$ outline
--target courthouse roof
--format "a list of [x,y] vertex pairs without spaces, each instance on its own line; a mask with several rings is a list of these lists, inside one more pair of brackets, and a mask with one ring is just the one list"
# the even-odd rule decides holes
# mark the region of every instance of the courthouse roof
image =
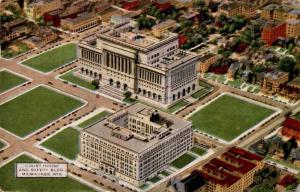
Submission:
[[[184,127],[191,126],[191,122],[181,119],[173,115],[160,111],[156,112],[163,118],[167,121],[169,121],[168,126],[162,125],[161,132],[169,132],[165,137],[159,137],[159,133],[155,134],[150,137],[146,138],[140,137],[125,127],[120,127],[120,126],[109,121],[110,117],[115,117],[120,114],[130,113],[131,114],[135,114],[139,113],[145,115],[147,111],[153,111],[155,108],[139,103],[135,103],[137,104],[132,105],[125,109],[121,110],[114,114],[113,114],[104,120],[97,123],[85,129],[83,131],[105,140],[108,142],[118,145],[122,148],[138,153],[142,153],[142,152],[160,142],[164,139],[170,136],[179,131]],[[127,140],[121,139],[112,135],[112,131],[119,128],[125,129],[131,132],[134,136]]]

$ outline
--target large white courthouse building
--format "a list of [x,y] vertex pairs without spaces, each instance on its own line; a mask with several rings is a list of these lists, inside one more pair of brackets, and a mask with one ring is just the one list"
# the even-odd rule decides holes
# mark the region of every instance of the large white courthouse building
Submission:
[[104,120],[93,125],[83,130],[80,137],[80,153],[77,159],[82,163],[92,168],[96,172],[111,176],[115,178],[121,183],[128,183],[134,186],[140,186],[151,177],[156,175],[167,167],[171,162],[190,150],[193,144],[192,139],[192,126],[191,122],[179,118],[174,115],[169,114],[140,103],[136,103],[111,115]]
[[192,53],[189,53],[179,49],[178,35],[167,31],[162,31],[159,37],[155,37],[152,31],[139,31],[134,21],[125,20],[123,23],[116,25],[105,23],[101,25],[100,31],[94,39],[83,40],[79,43],[78,50],[79,59],[81,64],[81,73],[100,80],[101,90],[109,94],[120,92],[129,91],[137,98],[164,107],[166,107],[196,91],[198,86],[197,77],[197,68],[198,56]]

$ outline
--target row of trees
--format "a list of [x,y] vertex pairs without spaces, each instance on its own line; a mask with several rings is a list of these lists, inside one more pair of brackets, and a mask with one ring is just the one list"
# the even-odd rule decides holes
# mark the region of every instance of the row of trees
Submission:
[[150,29],[151,27],[155,25],[155,23],[156,23],[154,19],[150,18],[149,18],[145,15],[144,14],[140,16],[137,20],[138,24],[140,29],[147,28],[145,29]]

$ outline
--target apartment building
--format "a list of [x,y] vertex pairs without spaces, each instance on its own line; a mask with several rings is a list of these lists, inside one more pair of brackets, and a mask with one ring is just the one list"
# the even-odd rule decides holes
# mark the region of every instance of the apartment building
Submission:
[[176,27],[177,23],[175,20],[169,20],[171,19],[164,21],[158,24],[153,26],[152,29],[153,34],[154,36],[159,38],[163,36],[162,35],[166,32],[168,32],[169,29],[174,28]]
[[206,73],[209,69],[209,67],[217,62],[217,60],[221,57],[215,54],[209,53],[207,54],[206,54],[200,58],[200,61],[198,65],[198,72],[202,73]]
[[257,16],[257,7],[256,7],[249,3],[245,3],[231,2],[233,3],[228,3],[223,5],[219,8],[219,12],[220,14],[224,14],[230,17],[238,16],[239,15],[243,16],[247,18],[252,18]]
[[121,183],[133,186],[140,186],[150,178],[157,175],[159,171],[165,169],[171,162],[191,149],[192,145],[192,124],[175,116],[155,109],[140,103],[137,103],[119,111],[102,121],[91,126],[83,130],[80,137],[80,153],[77,159],[82,163],[90,167],[96,172],[100,174],[104,174],[117,180]]
[[300,19],[290,19],[286,21],[286,33],[287,37],[294,38],[298,38],[300,35]]
[[128,21],[118,25],[102,25],[96,39],[88,41],[82,41],[79,45],[78,54],[79,56],[81,72],[86,75],[99,79],[101,86],[100,90],[108,94],[112,94],[112,92],[120,92],[129,91],[137,98],[161,107],[167,107],[177,101],[190,95],[197,90],[198,86],[197,79],[197,69],[198,55],[186,52],[178,48],[178,35],[170,32],[166,32],[159,38],[153,36],[151,31],[139,31],[136,22]]
[[288,7],[278,4],[270,4],[262,8],[261,14],[261,18],[268,20],[287,21],[285,20],[294,19],[300,19],[300,10],[296,9],[291,9],[293,8]]
[[206,183],[203,187],[206,192],[232,192],[243,191],[253,183],[255,173],[263,167],[263,158],[255,154],[249,152],[245,150],[239,148],[233,147],[228,151],[223,154],[218,158],[213,159],[202,167],[200,172]]
[[288,73],[279,71],[273,71],[264,74],[261,89],[261,91],[266,94],[271,95],[272,95],[279,92],[280,88],[281,85],[287,83],[288,81]]
[[288,15],[288,13],[290,10],[291,9],[278,4],[270,4],[266,6],[262,9],[261,16],[261,18],[268,20],[274,20],[285,21]]
[[277,39],[281,37],[285,38],[286,36],[286,31],[287,27],[286,23],[282,22],[272,21],[267,21],[262,31],[262,40],[264,40],[267,44],[271,46]]

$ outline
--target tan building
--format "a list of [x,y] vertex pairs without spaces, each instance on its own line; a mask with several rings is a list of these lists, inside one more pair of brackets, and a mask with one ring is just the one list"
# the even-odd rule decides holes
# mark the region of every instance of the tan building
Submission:
[[229,151],[222,154],[220,158],[215,158],[213,159],[202,167],[200,172],[206,183],[202,188],[206,192],[242,192],[253,183],[254,176],[256,172],[260,170],[263,166],[263,158],[247,151],[239,148],[233,147]]
[[276,20],[280,21],[295,20],[300,19],[300,10],[294,9],[277,4],[272,4],[265,6],[262,10],[261,14],[261,18],[268,20]]
[[261,18],[268,20],[273,20],[274,18],[274,11],[275,9],[279,9],[280,7],[280,5],[276,4],[271,4],[269,5],[268,5],[263,8],[262,7],[261,14]]
[[248,3],[244,3],[232,2],[233,3],[225,4],[219,8],[219,12],[220,14],[224,14],[230,17],[239,16],[237,15],[243,16],[247,18],[252,18],[256,16],[257,14],[257,8],[254,6]]
[[27,35],[31,33],[33,29],[32,25],[28,23],[25,19],[20,18],[9,22],[4,23],[0,29],[0,37],[5,41],[10,41],[23,36]]
[[78,32],[78,33],[94,27],[100,24],[100,18],[95,15],[96,14],[86,13],[80,13],[76,18],[72,19],[73,18],[62,19],[61,21],[61,25],[62,29],[67,30],[71,32]]
[[202,73],[206,73],[209,69],[211,65],[215,64],[219,58],[219,56],[214,54],[209,53],[205,55],[199,59],[200,61],[198,65],[198,72]]
[[81,66],[80,66],[82,73],[100,80],[101,88],[101,92],[116,98],[122,99],[122,92],[129,91],[137,98],[161,107],[167,107],[172,104],[181,99],[187,97],[197,90],[198,86],[197,77],[197,68],[198,56],[179,49],[178,35],[170,32],[165,34],[160,38],[154,37],[151,32],[139,31],[136,26],[131,20],[116,27],[106,26],[102,25],[96,40],[82,41],[79,45],[78,53]]
[[121,184],[129,186],[139,186],[146,182],[149,178],[156,176],[158,172],[164,170],[171,162],[185,153],[192,147],[192,124],[175,116],[155,109],[143,104],[137,103],[110,116],[106,119],[83,130],[80,137],[80,153],[77,159],[82,163],[90,167],[96,172],[114,178]]
[[288,73],[283,72],[279,71],[275,71],[271,72],[265,73],[263,79],[261,89],[262,92],[269,95],[272,95],[279,92],[280,88],[281,85],[287,83],[288,81]]
[[152,28],[152,32],[154,36],[159,38],[162,37],[163,34],[169,31],[169,29],[174,28],[175,28],[177,24],[175,20],[169,20],[171,19],[164,21],[158,24],[153,26]]
[[26,14],[27,18],[35,20],[40,18],[44,16],[45,13],[53,11],[58,9],[62,9],[62,5],[61,0],[38,0],[31,3],[29,3],[29,0],[25,0],[24,3],[24,11]]
[[300,35],[300,19],[289,19],[291,20],[287,20],[286,25],[286,36],[292,38],[298,38]]
[[287,19],[297,19],[295,20],[300,19],[300,10],[293,10],[289,12],[287,16]]

